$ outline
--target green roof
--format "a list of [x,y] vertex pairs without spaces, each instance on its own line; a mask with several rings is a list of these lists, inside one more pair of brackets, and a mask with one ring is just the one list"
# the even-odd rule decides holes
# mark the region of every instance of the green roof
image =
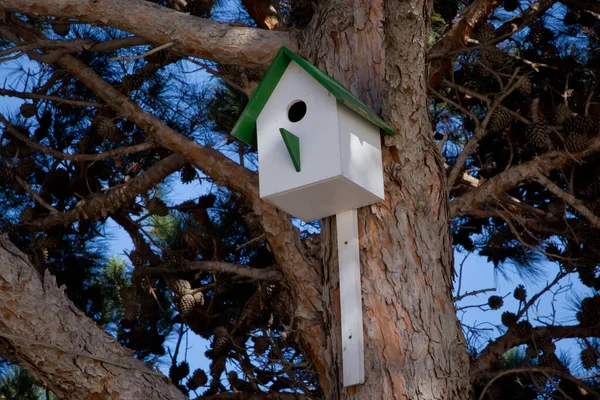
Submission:
[[246,143],[256,147],[257,143],[256,123],[257,119],[291,61],[295,62],[301,67],[334,96],[341,103],[389,134],[395,135],[394,130],[388,125],[372,110],[355,97],[341,84],[310,63],[287,48],[282,46],[273,61],[233,129],[232,135]]

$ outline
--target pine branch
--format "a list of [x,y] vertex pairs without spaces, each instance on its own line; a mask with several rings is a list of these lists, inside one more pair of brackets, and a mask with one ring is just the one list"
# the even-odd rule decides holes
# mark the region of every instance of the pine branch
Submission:
[[555,151],[549,152],[526,163],[511,168],[493,177],[478,187],[453,200],[450,204],[451,216],[453,218],[464,215],[468,215],[470,211],[478,209],[485,203],[504,192],[514,188],[525,182],[535,180],[539,174],[548,175],[548,173],[571,163],[575,160],[572,158],[581,159],[595,153],[600,152],[600,138],[595,138],[590,141],[588,149],[582,152],[573,154],[566,151]]
[[[477,0],[464,9],[460,16],[455,19],[450,30],[435,43],[429,53],[434,57],[442,57],[443,55],[458,49],[464,47],[468,39],[477,27],[487,20],[488,16],[501,4],[496,0]],[[446,73],[450,71],[451,60],[448,61],[438,69],[430,73],[429,80],[429,84],[433,89],[437,87]]]
[[558,0],[562,3],[574,9],[584,10],[596,13],[600,13],[600,3],[594,1],[574,0]]
[[96,102],[92,102],[79,100],[74,100],[62,98],[53,96],[31,93],[20,92],[12,90],[0,89],[0,95],[10,96],[20,98],[27,99],[46,100],[55,101],[59,104],[70,104],[75,106],[88,107],[98,107],[96,108],[104,107],[104,105]]
[[[532,366],[514,368],[499,372],[490,380],[484,388],[478,400],[483,400],[487,391],[496,380],[504,376],[512,374],[524,374],[534,372],[539,372],[545,375],[550,380],[550,375],[556,376],[562,379],[569,380],[582,388],[589,394],[595,398],[599,398],[600,396],[593,388],[573,376],[565,370],[559,370],[551,368]],[[555,387],[565,395],[563,391],[556,386]]]
[[0,10],[31,15],[39,15],[73,19],[81,23],[103,26],[110,26],[136,35],[158,46],[170,42],[176,43],[173,49],[181,54],[208,59],[227,64],[236,64],[251,67],[266,67],[283,44],[295,51],[298,46],[297,37],[290,31],[270,31],[215,22],[163,7],[159,7],[147,1],[139,0],[103,0],[99,2],[74,0],[3,0],[0,6]]
[[535,178],[536,181],[546,188],[553,194],[557,197],[563,200],[570,205],[582,215],[589,220],[589,221],[593,227],[600,228],[600,219],[586,206],[585,206],[584,202],[578,199],[574,196],[566,192],[556,185],[545,176],[539,173]]
[[[304,314],[319,319],[315,312],[321,311],[312,299],[320,298],[320,269],[313,264],[317,262],[306,255],[305,249],[288,215],[262,200],[259,195],[257,174],[239,165],[216,150],[202,146],[175,131],[153,115],[144,110],[95,73],[92,69],[77,59],[67,54],[57,61],[62,67],[92,90],[116,112],[133,122],[148,133],[154,141],[176,153],[183,155],[198,168],[213,179],[215,183],[225,186],[245,196],[250,203],[263,227],[272,251],[286,278],[295,283],[296,290],[302,293],[299,297],[304,299]],[[25,30],[15,27],[23,37],[32,37],[32,29]]]
[[42,231],[61,224],[66,226],[78,220],[92,220],[111,215],[135,199],[138,195],[146,192],[163,180],[169,175],[182,168],[186,161],[184,157],[180,155],[174,154],[164,159],[141,174],[132,179],[126,183],[109,189],[105,194],[97,194],[82,200],[72,209],[66,212],[31,221],[27,226],[34,231]]
[[0,122],[5,125],[9,134],[22,141],[30,147],[43,153],[53,156],[58,159],[76,161],[98,161],[110,158],[117,158],[123,155],[143,151],[157,146],[150,142],[109,150],[98,154],[70,154],[57,151],[49,147],[43,146],[27,137],[20,132],[0,113]]
[[531,336],[525,338],[519,337],[511,330],[499,338],[492,342],[483,350],[478,358],[471,365],[470,373],[471,381],[479,380],[486,375],[487,371],[493,367],[499,357],[512,348],[532,341],[536,341],[542,338],[561,339],[591,337],[600,337],[600,324],[592,327],[572,326],[555,326],[537,327],[533,328]]
[[258,280],[275,281],[281,281],[284,275],[274,267],[276,266],[265,268],[254,268],[249,266],[216,261],[195,261],[193,262],[188,262],[180,268],[144,268],[143,272],[150,274],[175,274],[181,272],[197,271],[204,272],[216,272],[233,274]]
[[[225,186],[245,196],[248,200],[262,225],[271,249],[287,280],[291,284],[297,298],[302,299],[296,307],[307,326],[305,334],[313,337],[314,333],[308,334],[308,327],[316,328],[313,321],[321,321],[321,270],[317,265],[318,261],[308,256],[305,248],[288,215],[260,199],[257,174],[237,164],[216,150],[204,147],[173,130],[160,120],[140,107],[129,98],[121,93],[81,61],[70,55],[65,55],[56,61],[64,69],[87,86],[112,109],[122,116],[133,122],[149,134],[152,140],[176,153],[181,154],[220,185]],[[10,28],[29,41],[48,39],[30,25],[10,23]],[[52,224],[73,222],[79,215],[78,210],[71,210],[65,220],[57,218]],[[95,212],[105,209],[106,204],[99,197],[90,210]],[[109,0],[101,4],[114,3],[121,4],[123,0]],[[138,186],[145,191],[149,189],[140,182]],[[126,0],[136,4],[141,0]],[[38,223],[37,229],[47,227]],[[27,0],[25,4],[31,4],[32,0]]]

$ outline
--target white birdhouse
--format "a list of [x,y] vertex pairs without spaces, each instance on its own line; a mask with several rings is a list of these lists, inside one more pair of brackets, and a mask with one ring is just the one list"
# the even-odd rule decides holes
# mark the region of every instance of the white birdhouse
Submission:
[[241,140],[258,148],[260,197],[301,220],[308,221],[336,215],[338,244],[341,318],[343,378],[344,387],[364,383],[364,349],[359,242],[358,232],[357,209],[384,200],[384,193],[380,129],[393,136],[394,131],[371,110],[357,99],[338,82],[283,46],[279,51],[234,128],[232,134]]
[[282,47],[233,130],[233,135],[258,148],[260,194],[262,198],[290,214],[306,222],[366,206],[384,200],[380,128],[393,135],[394,131],[372,111],[358,100],[338,82],[286,48]]

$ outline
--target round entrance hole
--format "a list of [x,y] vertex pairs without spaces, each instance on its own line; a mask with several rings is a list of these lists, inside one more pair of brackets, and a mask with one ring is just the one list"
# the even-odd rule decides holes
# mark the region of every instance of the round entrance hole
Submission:
[[307,109],[306,102],[299,100],[292,103],[288,108],[288,118],[290,122],[294,123],[300,121],[306,115]]

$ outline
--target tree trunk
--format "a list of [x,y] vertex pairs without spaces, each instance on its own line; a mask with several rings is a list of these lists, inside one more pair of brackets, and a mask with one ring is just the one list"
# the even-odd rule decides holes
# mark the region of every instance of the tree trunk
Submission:
[[[317,366],[323,388],[330,399],[465,399],[469,397],[468,360],[465,343],[451,298],[452,270],[452,249],[449,229],[448,200],[441,156],[432,139],[427,104],[426,53],[431,2],[421,0],[383,1],[354,0],[349,2],[333,0],[316,16],[305,44],[304,54],[321,68],[349,87],[354,94],[376,110],[382,109],[385,121],[396,129],[397,136],[384,138],[383,161],[386,196],[385,202],[359,210],[365,350],[365,384],[344,390],[341,380],[341,346],[338,272],[334,218],[323,220],[323,240],[327,249],[324,270],[328,290],[324,290],[325,330],[330,336],[319,340],[325,345],[327,357],[317,357],[330,363]],[[307,348],[319,347],[316,343]]]
[[56,281],[48,272],[42,277],[27,260],[26,256],[20,251],[4,236],[0,236],[0,339],[4,348],[8,348],[11,360],[26,368],[40,382],[51,389],[58,397],[66,399],[147,399],[182,400],[187,398],[161,374],[150,369],[142,362],[132,357],[132,352],[124,348],[76,308],[67,298],[62,288],[57,287]]

